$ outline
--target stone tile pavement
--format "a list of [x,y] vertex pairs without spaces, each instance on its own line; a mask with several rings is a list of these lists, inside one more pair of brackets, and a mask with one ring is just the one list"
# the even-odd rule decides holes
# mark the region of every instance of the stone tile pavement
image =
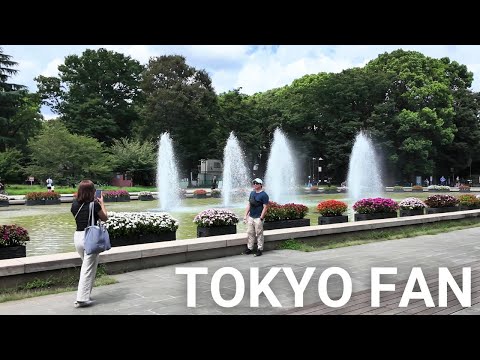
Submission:
[[[294,308],[294,293],[283,271],[279,272],[269,285],[281,304],[281,308],[272,307],[264,294],[260,296],[259,307],[254,308],[250,307],[250,267],[259,267],[260,279],[273,267],[290,267],[299,280],[307,267],[314,267],[315,271],[304,293],[304,306],[320,303],[317,285],[321,272],[330,267],[340,267],[346,270],[352,278],[354,294],[370,288],[370,267],[398,267],[397,275],[382,275],[382,281],[395,283],[407,280],[412,267],[421,267],[425,277],[437,275],[439,266],[451,268],[471,264],[480,260],[480,227],[439,234],[380,242],[308,253],[290,250],[279,250],[264,252],[264,256],[260,257],[241,255],[174,265],[131,272],[113,276],[120,282],[116,284],[93,288],[92,297],[96,302],[92,307],[74,309],[75,292],[64,293],[8,302],[0,304],[0,315],[15,314],[54,314],[99,315],[115,314],[124,315],[211,314],[220,315],[224,314],[249,315],[282,314]],[[233,267],[239,270],[245,281],[245,293],[241,302],[233,308],[224,308],[214,302],[211,292],[211,280],[215,271],[224,267]],[[176,267],[208,267],[208,275],[197,275],[196,307],[187,307],[187,281],[185,275],[175,275]],[[220,293],[225,300],[231,300],[235,294],[235,283],[232,276],[227,275],[220,280]],[[328,293],[331,298],[337,298],[341,295],[342,283],[338,276],[332,276],[328,282]],[[476,304],[468,308],[459,309],[453,314],[480,314],[480,305]],[[439,299],[433,296],[436,306]],[[472,278],[476,275],[472,272]]]

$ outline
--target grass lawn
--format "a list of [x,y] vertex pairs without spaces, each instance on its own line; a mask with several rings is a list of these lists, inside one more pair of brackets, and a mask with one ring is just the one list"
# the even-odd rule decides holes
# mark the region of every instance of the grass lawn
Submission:
[[[36,185],[7,185],[6,192],[7,190],[8,195],[24,195],[30,192],[46,192],[47,190],[46,186]],[[133,192],[148,191],[157,191],[157,187],[143,187],[139,186],[133,187],[124,187],[106,186],[102,186],[101,189],[106,190],[115,190],[122,189],[128,191],[129,193]],[[73,188],[68,186],[55,186],[54,190],[58,193],[65,194],[72,194],[77,191],[77,187]]]

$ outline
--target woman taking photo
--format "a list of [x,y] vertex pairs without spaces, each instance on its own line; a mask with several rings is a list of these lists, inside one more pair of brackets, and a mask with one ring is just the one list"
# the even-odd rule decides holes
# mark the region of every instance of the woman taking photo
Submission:
[[99,219],[103,221],[107,221],[107,212],[103,200],[103,194],[98,198],[95,199],[95,188],[93,182],[89,180],[83,180],[79,185],[77,193],[77,198],[72,202],[71,211],[75,218],[76,222],[76,231],[74,234],[74,245],[82,260],[80,275],[76,300],[74,304],[77,307],[83,307],[91,305],[93,303],[90,296],[94,283],[98,264],[99,254],[95,254],[87,255],[84,250],[85,228],[90,225],[90,204],[93,204],[94,221],[96,224]]

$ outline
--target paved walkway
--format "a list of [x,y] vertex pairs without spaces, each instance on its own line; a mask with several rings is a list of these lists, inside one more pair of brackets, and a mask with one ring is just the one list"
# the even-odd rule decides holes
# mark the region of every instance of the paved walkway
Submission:
[[[328,313],[366,313],[365,308],[369,306],[364,300],[369,297],[371,267],[397,267],[397,275],[382,275],[382,281],[404,286],[412,267],[420,267],[430,283],[435,282],[439,267],[448,267],[455,275],[464,266],[472,266],[472,307],[463,308],[451,300],[447,309],[437,307],[422,313],[461,314],[480,314],[478,299],[477,279],[480,275],[480,227],[442,234],[388,241],[308,253],[290,250],[267,251],[262,258],[242,255],[149,269],[122,274],[113,276],[120,282],[116,284],[94,288],[92,298],[96,300],[96,304],[87,308],[74,309],[75,292],[71,292],[9,302],[0,304],[0,314],[136,314],[140,315],[167,314],[256,314],[321,313],[326,307],[320,303],[317,284],[321,273],[329,267],[341,267],[350,274],[353,284],[353,294],[346,306],[350,306],[349,311],[328,308]],[[261,294],[258,308],[250,308],[250,267],[258,267],[261,280],[273,266],[291,268],[298,280],[302,277],[307,267],[316,268],[304,294],[304,308],[294,308],[294,292],[282,270],[269,284],[281,304],[281,308],[272,307],[265,295]],[[246,283],[245,294],[241,302],[233,308],[224,308],[216,304],[211,295],[210,281],[215,271],[223,267],[234,267],[240,271]],[[208,275],[197,275],[197,308],[187,307],[186,275],[175,275],[175,267],[208,267]],[[385,314],[398,313],[399,296],[388,292],[381,299],[382,308],[372,311]],[[228,275],[222,278],[220,285],[220,293],[225,300],[231,300],[235,294],[235,283],[233,277]],[[340,298],[342,288],[339,276],[332,276],[328,283],[328,293],[331,299]],[[420,313],[428,308],[416,301],[411,301],[407,313]],[[433,300],[438,306],[438,294],[431,288]]]

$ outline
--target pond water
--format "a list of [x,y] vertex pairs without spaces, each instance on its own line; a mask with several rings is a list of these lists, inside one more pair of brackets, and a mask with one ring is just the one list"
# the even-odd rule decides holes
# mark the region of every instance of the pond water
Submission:
[[[73,244],[73,234],[75,230],[75,220],[70,211],[71,203],[66,203],[58,205],[40,206],[11,205],[7,207],[0,207],[0,224],[16,224],[27,229],[31,239],[27,244],[27,256],[41,255],[76,251]],[[182,200],[182,209],[169,212],[174,218],[179,219],[179,227],[176,235],[178,240],[192,238],[196,238],[196,226],[193,222],[193,217],[203,210],[214,207],[222,207],[222,198],[192,199]],[[334,198],[349,203],[344,193],[331,195],[298,195],[298,202],[309,207],[307,218],[311,218],[311,225],[316,225],[318,216],[316,212],[316,205],[321,201]],[[134,212],[154,210],[157,205],[157,201],[141,201],[133,200],[125,203],[106,203],[107,211],[118,211]],[[425,199],[425,194],[413,194],[403,193],[398,194],[388,193],[383,196],[399,200],[409,196],[417,196]],[[228,208],[233,211],[242,219],[245,211],[246,202]],[[246,225],[241,222],[237,225],[237,233],[246,233]],[[352,216],[352,211],[350,206],[348,215]]]

